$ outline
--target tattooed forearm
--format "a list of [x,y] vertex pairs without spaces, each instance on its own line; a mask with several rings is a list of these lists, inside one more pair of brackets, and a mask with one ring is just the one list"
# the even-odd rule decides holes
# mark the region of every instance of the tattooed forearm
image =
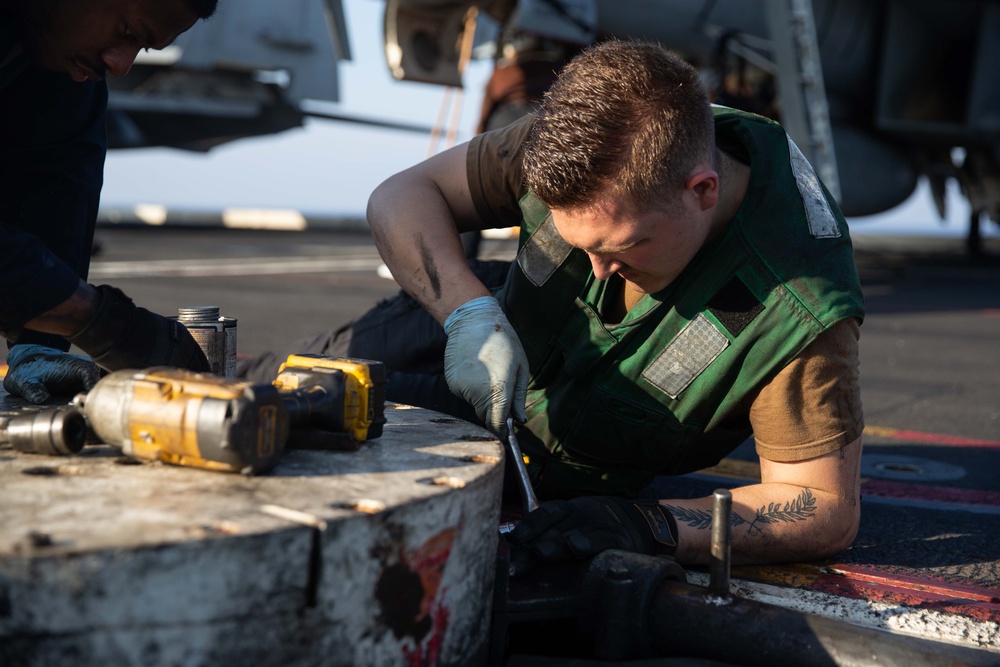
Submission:
[[[730,525],[734,528],[745,524],[747,533],[759,532],[763,530],[762,525],[784,522],[793,522],[805,520],[815,515],[816,507],[816,500],[810,489],[806,488],[794,500],[783,503],[771,503],[757,509],[754,518],[750,520],[744,518],[734,511],[730,514]],[[693,509],[664,504],[677,521],[699,530],[707,530],[711,528],[712,515],[709,511]]]
[[763,529],[757,524],[768,524],[780,522],[792,522],[801,521],[814,516],[816,508],[816,500],[810,489],[805,488],[796,499],[786,502],[783,507],[780,503],[769,503],[766,507],[758,508],[754,519],[748,527],[748,532],[755,530],[761,531]]
[[[711,527],[712,515],[709,511],[691,509],[669,505],[664,505],[674,516],[677,521],[685,523],[693,528],[706,530]],[[748,522],[735,512],[732,512],[730,516],[730,525],[734,527]]]

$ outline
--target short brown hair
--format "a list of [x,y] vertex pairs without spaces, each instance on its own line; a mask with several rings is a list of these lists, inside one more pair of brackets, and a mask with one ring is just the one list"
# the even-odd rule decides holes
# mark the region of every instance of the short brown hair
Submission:
[[682,188],[691,172],[700,161],[711,160],[714,153],[714,127],[710,105],[694,68],[656,43],[612,40],[593,46],[574,58],[547,92],[525,149],[523,168],[527,186],[550,208],[564,209],[597,205],[609,197],[622,198],[633,206],[642,208],[668,205],[670,194]]

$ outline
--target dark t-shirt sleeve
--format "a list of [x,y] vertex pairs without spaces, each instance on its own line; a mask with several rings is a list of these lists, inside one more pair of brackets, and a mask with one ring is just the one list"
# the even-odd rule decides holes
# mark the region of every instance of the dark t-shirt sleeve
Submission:
[[519,225],[522,220],[518,202],[527,192],[522,173],[522,157],[524,145],[531,131],[534,116],[527,116],[503,128],[478,135],[471,140],[467,157],[467,170],[470,192],[477,212],[487,227],[501,228]]
[[848,318],[833,325],[819,336],[760,391],[750,410],[757,452],[761,457],[778,462],[795,462],[809,459],[841,449],[863,435],[864,423],[859,374],[859,351],[860,321],[856,318]]

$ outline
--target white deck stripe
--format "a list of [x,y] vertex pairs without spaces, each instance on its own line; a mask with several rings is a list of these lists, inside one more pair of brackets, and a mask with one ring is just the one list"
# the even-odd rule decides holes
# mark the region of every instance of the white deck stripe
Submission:
[[194,259],[94,262],[91,266],[89,276],[92,281],[97,278],[195,276],[222,276],[313,273],[343,271],[375,271],[382,261],[376,254],[366,257],[278,257],[216,258]]

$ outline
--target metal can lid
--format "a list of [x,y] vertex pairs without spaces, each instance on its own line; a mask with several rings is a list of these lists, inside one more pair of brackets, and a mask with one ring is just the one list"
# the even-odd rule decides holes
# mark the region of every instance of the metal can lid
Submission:
[[178,309],[178,318],[181,323],[202,323],[217,322],[220,318],[220,306],[193,306],[191,307],[182,307]]

